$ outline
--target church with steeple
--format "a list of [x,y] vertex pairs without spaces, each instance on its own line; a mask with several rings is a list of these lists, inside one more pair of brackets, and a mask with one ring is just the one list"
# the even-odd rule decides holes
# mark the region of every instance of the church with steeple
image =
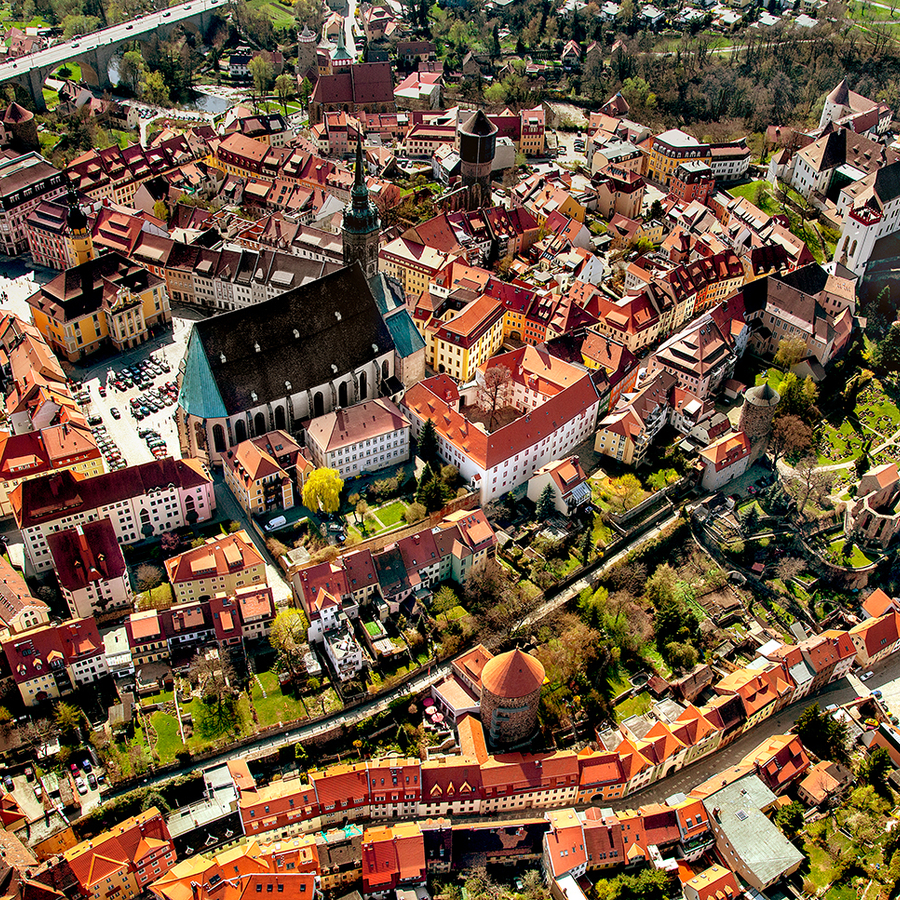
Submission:
[[377,210],[370,198],[366,183],[361,138],[357,142],[354,185],[351,191],[351,198],[344,210],[342,225],[343,253],[344,265],[349,266],[356,262],[360,263],[367,280],[372,279],[378,272],[378,257],[380,241],[380,222]]

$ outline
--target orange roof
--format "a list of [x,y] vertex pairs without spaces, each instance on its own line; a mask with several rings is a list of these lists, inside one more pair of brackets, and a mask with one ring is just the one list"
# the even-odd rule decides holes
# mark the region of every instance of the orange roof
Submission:
[[546,857],[550,864],[554,877],[559,877],[579,866],[585,865],[587,861],[584,836],[580,819],[573,809],[566,809],[546,813],[550,824],[550,829],[546,835]]
[[739,897],[742,893],[733,872],[717,863],[685,882],[686,896],[692,900],[725,900]]
[[862,608],[867,612],[870,617],[877,618],[894,609],[894,600],[879,588],[873,591],[865,600],[862,604]]
[[496,656],[487,662],[482,671],[482,686],[486,691],[495,696],[505,698],[523,698],[540,689],[544,680],[544,667],[536,658],[516,648],[516,649]]
[[170,582],[174,584],[222,576],[249,568],[262,565],[264,561],[255,548],[246,531],[241,530],[231,534],[218,536],[209,540],[204,544],[165,561],[165,565]]

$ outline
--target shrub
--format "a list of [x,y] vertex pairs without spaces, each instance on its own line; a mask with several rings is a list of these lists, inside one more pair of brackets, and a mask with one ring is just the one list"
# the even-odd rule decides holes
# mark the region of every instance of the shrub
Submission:
[[416,502],[409,505],[404,512],[404,519],[409,524],[413,524],[420,521],[425,518],[427,514],[425,508],[422,504]]
[[275,537],[268,537],[265,542],[267,548],[271,555],[276,559],[288,553],[288,547]]

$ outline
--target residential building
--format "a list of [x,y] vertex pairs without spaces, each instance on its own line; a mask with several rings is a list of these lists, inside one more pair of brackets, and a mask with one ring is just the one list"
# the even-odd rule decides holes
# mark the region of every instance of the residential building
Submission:
[[107,517],[112,523],[120,545],[133,544],[149,536],[210,519],[215,509],[212,479],[196,460],[175,460],[168,458],[123,469],[87,479],[68,470],[24,482],[17,487],[11,497],[14,516],[23,538],[27,562],[39,573],[52,567],[48,538],[49,534]]
[[528,482],[527,497],[536,503],[549,485],[551,490],[555,509],[564,516],[570,516],[591,500],[592,493],[577,455],[566,459],[553,461],[538,469]]
[[746,472],[751,462],[751,444],[744,431],[728,433],[701,450],[699,454],[702,467],[701,484],[704,490],[711,491],[719,490],[730,481]]
[[28,251],[28,233],[26,223],[30,215],[44,202],[61,197],[66,190],[65,175],[53,166],[38,153],[33,151],[20,156],[10,155],[0,161],[0,251],[9,256],[16,256]]
[[130,608],[134,601],[126,565],[111,521],[107,517],[48,534],[47,541],[53,567],[63,596],[73,617],[84,618],[120,609]]
[[352,679],[363,670],[365,663],[362,648],[349,628],[343,627],[336,630],[328,631],[323,634],[323,647],[327,658],[340,681],[347,681]]
[[276,430],[242,442],[222,455],[225,483],[248,514],[255,515],[290,509],[297,503],[304,484],[313,467],[308,454],[286,431]]
[[343,479],[397,465],[409,459],[409,423],[393,402],[387,399],[377,399],[363,402],[307,421],[303,425],[306,436],[306,445],[315,466],[336,469]]
[[0,557],[0,636],[13,635],[50,622],[49,608],[45,602],[32,596],[23,576],[4,558]]
[[385,897],[394,891],[406,887],[424,886],[426,882],[426,863],[422,830],[418,823],[413,822],[366,829],[363,834],[362,850],[362,884],[364,897]]
[[94,618],[71,619],[61,624],[40,625],[4,640],[2,646],[13,679],[26,706],[33,707],[67,694],[80,685],[92,683],[108,673],[105,649]]
[[710,166],[713,177],[721,182],[740,180],[748,171],[751,153],[743,139],[726,143],[710,143],[702,142],[678,129],[671,129],[654,137],[651,142],[648,159],[648,177],[669,189],[672,185],[676,170],[682,163],[703,162]]
[[210,599],[213,595],[223,592],[232,596],[240,587],[265,585],[267,581],[264,559],[256,549],[246,531],[242,529],[231,534],[210,538],[203,544],[165,561],[166,572],[173,589],[177,603]]
[[703,799],[703,804],[709,814],[718,852],[725,863],[745,881],[758,891],[764,891],[799,868],[805,859],[804,855],[790,842],[765,814],[775,803],[775,796],[756,775],[749,774]]
[[715,190],[715,179],[710,164],[693,160],[681,163],[674,170],[670,187],[670,194],[683,203],[688,204],[694,201],[705,204]]
[[848,632],[856,650],[856,659],[861,667],[870,667],[881,661],[896,651],[900,645],[900,615],[892,610],[879,618],[868,619],[852,627]]
[[62,855],[73,873],[82,896],[91,900],[101,900],[113,894],[125,900],[136,900],[152,883],[165,874],[175,865],[176,855],[175,848],[164,819],[155,806],[135,816],[127,819],[105,832],[63,851]]
[[426,348],[430,350],[428,363],[440,373],[446,373],[462,384],[470,383],[475,377],[476,371],[485,364],[502,347],[504,308],[500,303],[485,295],[471,303],[458,315],[428,323]]
[[511,373],[511,405],[521,413],[518,418],[488,435],[466,417],[459,390],[447,375],[439,375],[421,382],[407,391],[400,405],[409,417],[414,434],[418,436],[426,420],[432,419],[435,424],[441,458],[458,468],[463,478],[479,491],[484,504],[524,483],[543,465],[568,454],[595,429],[600,400],[591,374],[527,346],[493,358],[489,365],[504,365]]

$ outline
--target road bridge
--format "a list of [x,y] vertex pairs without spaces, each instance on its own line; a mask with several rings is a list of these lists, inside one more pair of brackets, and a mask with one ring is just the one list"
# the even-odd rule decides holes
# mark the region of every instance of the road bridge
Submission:
[[48,48],[0,65],[0,83],[12,83],[26,90],[31,95],[36,111],[46,110],[43,94],[43,85],[48,75],[64,64],[70,62],[79,63],[84,81],[103,90],[112,87],[108,73],[109,65],[123,44],[138,41],[146,42],[157,35],[164,40],[179,24],[203,34],[216,10],[227,10],[228,0],[189,0],[187,2],[60,43]]

